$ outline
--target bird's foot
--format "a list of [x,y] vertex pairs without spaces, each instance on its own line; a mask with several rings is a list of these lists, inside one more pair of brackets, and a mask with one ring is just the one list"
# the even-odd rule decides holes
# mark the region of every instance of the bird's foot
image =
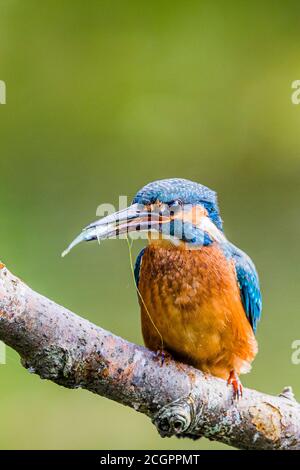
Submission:
[[167,359],[172,357],[170,353],[163,349],[159,349],[155,352],[155,356],[158,361],[160,361],[160,364],[162,367],[166,360]]
[[238,400],[242,397],[243,393],[243,387],[240,381],[238,376],[234,370],[232,370],[229,375],[229,377],[227,381],[227,385],[231,385],[233,389],[233,398],[237,400]]

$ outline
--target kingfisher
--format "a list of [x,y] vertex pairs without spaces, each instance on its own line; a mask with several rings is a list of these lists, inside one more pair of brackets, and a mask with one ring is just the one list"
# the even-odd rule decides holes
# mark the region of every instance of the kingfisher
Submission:
[[258,274],[250,257],[226,238],[218,205],[216,192],[201,184],[180,178],[172,178],[151,182],[138,191],[129,207],[100,219],[84,228],[80,234],[68,247],[63,256],[81,241],[101,240],[137,232],[144,235],[148,242],[136,259],[134,273],[141,311],[142,333],[146,347],[156,352],[165,353],[202,371],[225,380],[233,387],[234,398],[242,397],[242,388],[239,375],[250,371],[252,362],[257,353],[256,328],[261,316],[262,302]]

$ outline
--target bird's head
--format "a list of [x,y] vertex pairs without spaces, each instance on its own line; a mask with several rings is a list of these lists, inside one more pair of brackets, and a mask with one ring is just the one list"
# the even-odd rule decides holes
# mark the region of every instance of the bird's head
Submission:
[[174,178],[156,181],[148,184],[138,191],[129,207],[125,209],[102,218],[84,228],[80,235],[74,240],[63,254],[67,254],[73,247],[82,241],[101,240],[111,238],[115,238],[120,235],[135,232],[144,232],[149,236],[150,240],[166,238],[189,244],[195,244],[200,243],[199,237],[203,239],[206,235],[217,238],[222,232],[222,222],[219,212],[216,193],[210,189],[200,184],[185,179]]

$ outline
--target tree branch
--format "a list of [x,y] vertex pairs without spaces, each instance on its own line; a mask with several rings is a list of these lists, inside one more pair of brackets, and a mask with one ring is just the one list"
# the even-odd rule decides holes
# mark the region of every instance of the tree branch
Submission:
[[11,274],[4,265],[0,264],[0,339],[20,353],[22,364],[31,372],[65,387],[72,388],[83,388],[131,407],[149,416],[162,436],[176,435],[196,439],[203,436],[242,449],[300,449],[300,407],[294,398],[291,389],[287,388],[277,397],[271,396],[245,388],[243,398],[238,401],[233,401],[231,388],[227,386],[225,381],[205,375],[189,366],[176,362],[168,357],[163,365],[153,352],[129,342],[98,327],[32,290],[20,280]]

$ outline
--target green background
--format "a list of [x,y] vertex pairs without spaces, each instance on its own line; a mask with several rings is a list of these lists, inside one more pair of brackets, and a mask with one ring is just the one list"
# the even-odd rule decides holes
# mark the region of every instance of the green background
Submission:
[[[0,105],[0,258],[10,269],[35,289],[98,324],[134,342],[141,343],[139,310],[130,272],[128,250],[124,240],[82,245],[64,259],[59,258],[61,252],[82,227],[94,219],[97,206],[103,202],[117,205],[119,194],[131,197],[146,183],[156,179],[176,176],[192,179],[217,189],[227,236],[253,258],[260,274],[264,303],[263,317],[258,332],[260,350],[251,373],[243,378],[244,385],[277,395],[285,385],[293,385],[296,395],[300,397],[300,367],[291,363],[291,342],[300,337],[299,286],[300,107],[291,103],[291,82],[300,78],[299,49],[300,2],[270,2],[154,1],[0,0],[0,78],[7,84],[7,105]],[[0,448],[111,448],[178,449],[227,448],[218,443],[160,438],[147,418],[125,407],[82,390],[68,390],[29,374],[21,367],[16,353],[7,347],[7,365],[0,366]]]

